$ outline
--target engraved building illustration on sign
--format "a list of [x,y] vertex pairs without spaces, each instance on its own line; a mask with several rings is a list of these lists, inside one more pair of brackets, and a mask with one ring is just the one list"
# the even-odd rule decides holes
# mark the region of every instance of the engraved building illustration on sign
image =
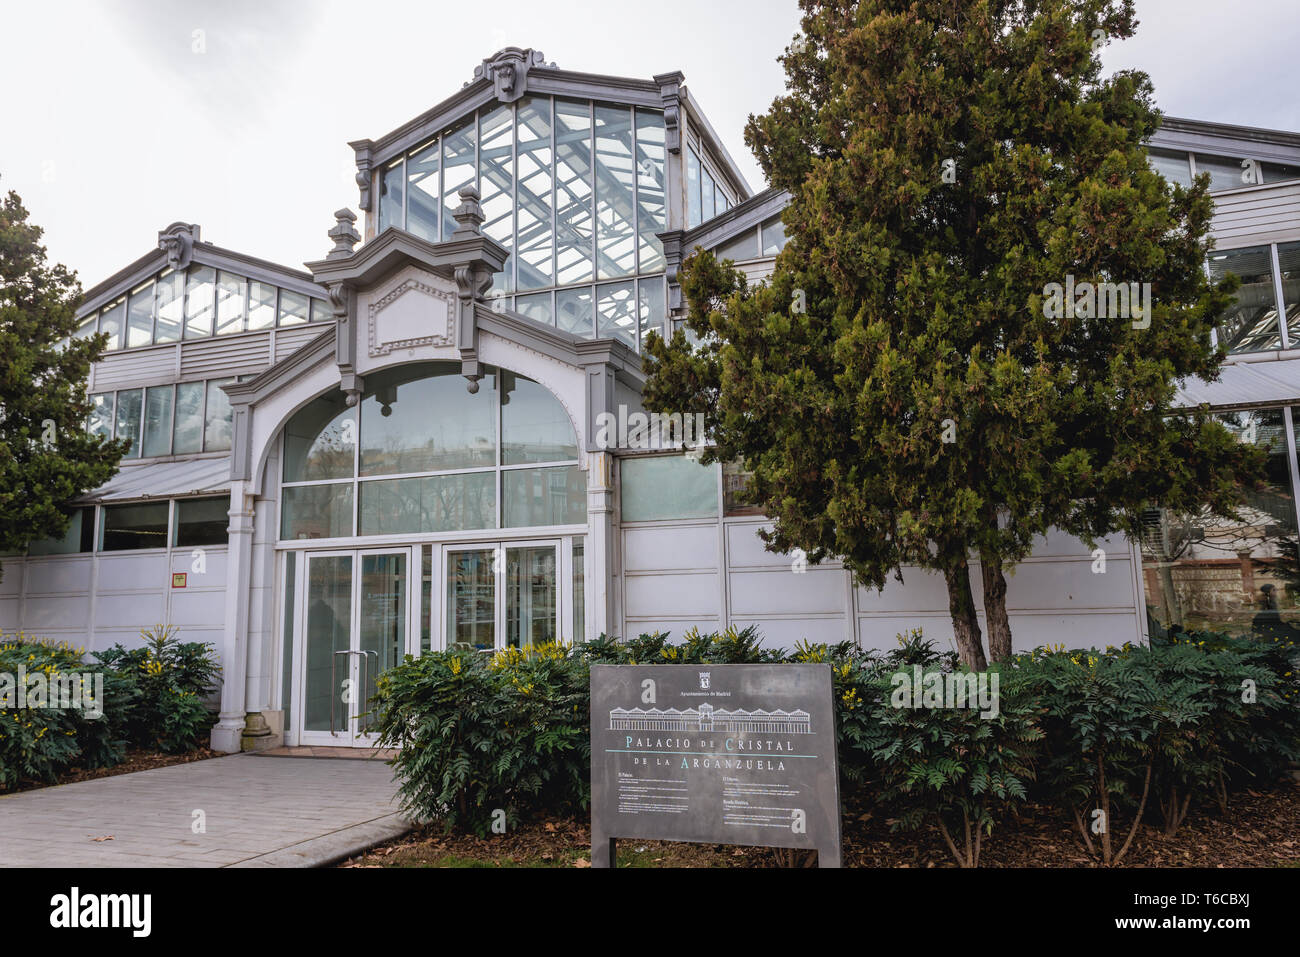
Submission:
[[812,733],[809,713],[801,709],[791,711],[756,709],[716,709],[710,704],[701,704],[698,708],[678,709],[614,708],[609,713],[609,730],[700,731],[709,731],[739,733]]

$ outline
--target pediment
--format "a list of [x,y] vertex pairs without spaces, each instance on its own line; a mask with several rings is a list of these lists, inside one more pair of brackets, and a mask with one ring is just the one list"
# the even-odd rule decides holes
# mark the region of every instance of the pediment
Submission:
[[369,357],[385,356],[394,350],[428,346],[447,346],[453,344],[456,295],[451,289],[440,286],[424,275],[408,275],[381,296],[370,303],[367,310],[367,345]]

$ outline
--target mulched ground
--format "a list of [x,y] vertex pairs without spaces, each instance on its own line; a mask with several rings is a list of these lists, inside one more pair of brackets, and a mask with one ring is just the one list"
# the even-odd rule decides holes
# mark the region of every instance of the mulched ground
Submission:
[[72,769],[63,774],[54,783],[26,780],[9,790],[0,789],[0,795],[77,782],[179,764],[220,757],[221,753],[204,747],[192,752],[181,754],[170,754],[142,749],[128,749],[125,761],[112,767],[95,769]]
[[[1175,837],[1166,838],[1158,826],[1141,825],[1122,867],[1300,867],[1300,782],[1288,779],[1265,791],[1247,791],[1235,794],[1224,817],[1212,803],[1195,809]],[[526,823],[510,833],[485,838],[426,829],[385,844],[338,866],[345,867],[590,867],[588,821],[584,818],[544,818]],[[1003,822],[985,842],[980,862],[983,867],[1092,867],[1072,820],[1055,809],[1030,805],[1017,818]],[[890,822],[863,811],[845,814],[844,866],[858,867],[913,868],[952,867],[956,864],[939,834],[931,829],[908,833],[890,831]],[[619,867],[769,867],[812,862],[781,860],[773,849],[628,840],[619,843]],[[1122,820],[1115,827],[1124,829],[1116,848],[1128,831]]]

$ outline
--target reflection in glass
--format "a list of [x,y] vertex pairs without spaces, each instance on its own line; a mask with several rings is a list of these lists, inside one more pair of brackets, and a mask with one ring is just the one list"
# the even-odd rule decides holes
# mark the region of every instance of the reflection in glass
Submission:
[[611,278],[629,275],[634,272],[637,241],[635,226],[632,115],[628,107],[598,106],[594,107],[595,127],[595,176],[598,278]]
[[247,328],[251,330],[258,330],[271,328],[275,324],[276,310],[276,287],[262,282],[253,281],[249,285],[249,304]]
[[446,556],[446,599],[447,619],[445,637],[447,647],[458,644],[480,649],[492,649],[495,645],[495,575],[493,569],[493,550],[486,549],[470,551],[449,551]]
[[572,622],[573,632],[573,639],[575,643],[585,641],[585,572],[584,539],[574,539],[572,550],[573,558],[573,618]]
[[216,271],[209,267],[193,264],[187,271],[187,281],[185,315],[185,339],[212,335],[212,330],[215,305],[215,293]]
[[506,547],[505,574],[505,587],[506,595],[505,618],[506,643],[508,647],[523,648],[556,642],[557,585],[555,548],[551,546]]
[[515,310],[530,319],[549,325],[555,325],[555,318],[552,303],[552,295],[549,291],[537,294],[517,296],[515,300]]
[[407,231],[432,242],[439,242],[440,204],[440,144],[436,139],[425,148],[410,155],[407,160]]
[[152,343],[153,329],[154,284],[150,281],[130,294],[127,313],[127,330],[126,347],[148,346]]
[[115,438],[131,440],[131,446],[123,458],[138,458],[140,454],[140,436],[143,394],[141,389],[134,389],[117,392],[117,400]]
[[176,342],[181,338],[184,318],[183,314],[185,274],[180,272],[170,271],[162,275],[157,282],[157,311],[155,335],[155,343]]
[[217,291],[217,326],[216,331],[218,335],[233,333],[242,331],[244,314],[246,281],[241,277],[223,271],[218,274]]
[[315,399],[293,416],[284,429],[284,482],[292,482],[353,477],[354,472],[355,416],[353,409],[346,406],[346,395],[336,390]]
[[495,465],[494,394],[485,387],[471,395],[455,366],[417,364],[390,369],[367,377],[361,408],[360,475],[412,473]]
[[759,254],[759,242],[757,229],[750,228],[718,246],[714,252],[717,259],[731,259],[734,263],[756,258]]
[[228,541],[229,509],[229,498],[224,496],[198,499],[181,499],[176,501],[176,518],[175,545],[181,547],[212,545],[226,545]]
[[1241,278],[1241,284],[1236,294],[1236,299],[1219,320],[1218,333],[1219,344],[1232,353],[1253,352],[1281,348],[1281,338],[1269,246],[1260,246],[1241,249],[1211,252],[1209,259],[1209,274],[1216,282],[1232,272]]
[[584,338],[594,338],[592,303],[592,292],[590,286],[571,289],[561,289],[556,291],[556,317],[558,327],[562,330]]
[[1248,174],[1248,167],[1243,166],[1243,158],[1227,157],[1196,153],[1194,157],[1197,175],[1210,174],[1210,188],[1211,192],[1237,188],[1255,184],[1242,178]]
[[686,181],[686,187],[688,206],[687,227],[692,228],[700,224],[702,214],[700,189],[701,165],[698,156],[693,148],[688,147],[686,168],[687,172]]
[[[508,250],[513,251],[514,173],[513,147],[514,133],[512,106],[504,105],[480,116],[479,175],[480,202],[485,219],[481,228],[484,234],[499,242]],[[509,292],[513,289],[513,254],[507,260],[502,270],[494,274],[490,291]]]
[[640,343],[643,348],[648,334],[652,329],[662,336],[668,334],[665,328],[666,316],[664,282],[660,276],[644,278],[638,282],[639,291]]
[[113,437],[114,415],[114,393],[104,393],[91,396],[92,406],[88,424],[88,431],[105,439],[109,439]]
[[1186,152],[1153,149],[1148,151],[1148,160],[1151,168],[1162,175],[1171,185],[1176,184],[1186,187],[1190,187],[1192,181],[1189,160]]
[[206,388],[204,382],[179,383],[176,388],[176,402],[173,450],[176,454],[196,453],[202,450],[204,401]]
[[350,676],[350,655],[340,653],[350,649],[352,610],[352,556],[333,556],[308,557],[306,590],[304,730],[347,732],[349,714],[342,702],[345,682]]
[[593,236],[591,135],[590,103],[555,99],[555,133],[556,281],[561,285],[593,279]]
[[522,98],[517,107],[517,190],[516,211],[517,227],[518,289],[546,288],[554,283],[554,253],[552,223],[553,205],[551,100],[544,98]]
[[472,118],[466,125],[443,136],[443,202],[443,240],[449,239],[457,226],[453,213],[460,205],[459,190],[463,187],[474,183],[476,178],[475,161],[475,147],[476,127],[475,122]]
[[46,538],[29,543],[27,550],[29,556],[41,556],[85,553],[93,550],[94,517],[95,510],[93,506],[75,509],[71,514],[67,532],[59,539]]
[[403,192],[405,175],[402,160],[399,159],[391,164],[379,174],[379,215],[378,230],[381,232],[390,227],[402,228],[403,224]]
[[146,394],[142,456],[162,456],[171,454],[172,418],[173,387],[169,385],[147,388]]
[[204,447],[206,451],[228,450],[231,446],[232,420],[232,411],[229,398],[221,386],[232,383],[234,379],[210,380],[207,384],[206,410],[204,436]]
[[311,539],[352,536],[353,486],[349,483],[283,487],[281,534],[281,539]]
[[761,224],[762,255],[776,255],[786,246],[786,236],[785,227],[779,215]]
[[1284,310],[1292,345],[1300,340],[1300,242],[1278,244],[1277,249]]
[[1283,410],[1273,409],[1227,413],[1218,417],[1240,441],[1268,448],[1264,488],[1247,490],[1238,520],[1206,512],[1192,516],[1177,516],[1163,509],[1148,509],[1141,544],[1150,628],[1156,636],[1172,628],[1300,637],[1300,610],[1296,602],[1300,576],[1297,554],[1296,508],[1291,483]]
[[716,463],[705,466],[683,455],[625,458],[620,461],[621,516],[624,522],[717,517],[718,512],[718,479]]
[[353,709],[358,715],[358,733],[368,732],[374,717],[369,714],[369,701],[375,695],[379,675],[401,663],[405,653],[407,618],[407,555],[399,553],[386,554],[365,554],[361,556],[359,656],[361,667],[359,679],[364,684],[357,698],[359,707]]
[[166,501],[141,504],[104,506],[101,510],[102,520],[101,551],[165,548],[167,544],[169,505]]
[[572,461],[578,458],[575,432],[568,416],[558,399],[545,387],[527,378],[506,370],[500,370],[499,378],[502,400],[502,463],[508,465],[538,462]]
[[666,209],[665,136],[662,112],[636,108],[636,146],[637,152],[636,171],[638,254],[638,268],[641,273],[664,269],[665,262],[661,243],[656,234],[666,229]]
[[485,471],[359,483],[360,496],[359,517],[359,535],[378,535],[473,530],[494,527],[496,523],[495,500],[495,471]]
[[278,322],[280,326],[286,326],[304,323],[308,321],[308,311],[309,305],[307,296],[282,288],[280,295]]
[[126,304],[125,300],[121,300],[104,309],[100,319],[99,331],[108,335],[108,341],[105,347],[106,350],[114,350],[122,348],[122,339]]
[[597,286],[596,314],[597,318],[597,337],[618,339],[633,349],[637,349],[638,320],[634,286],[631,281]]
[[524,527],[581,524],[586,523],[586,482],[584,473],[575,465],[555,468],[515,469],[502,472],[503,525],[507,527]]

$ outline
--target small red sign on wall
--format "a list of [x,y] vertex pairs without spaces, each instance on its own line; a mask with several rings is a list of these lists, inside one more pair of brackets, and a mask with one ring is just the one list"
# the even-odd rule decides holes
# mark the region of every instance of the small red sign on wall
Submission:
[[172,578],[172,588],[187,588],[187,573],[173,573]]

